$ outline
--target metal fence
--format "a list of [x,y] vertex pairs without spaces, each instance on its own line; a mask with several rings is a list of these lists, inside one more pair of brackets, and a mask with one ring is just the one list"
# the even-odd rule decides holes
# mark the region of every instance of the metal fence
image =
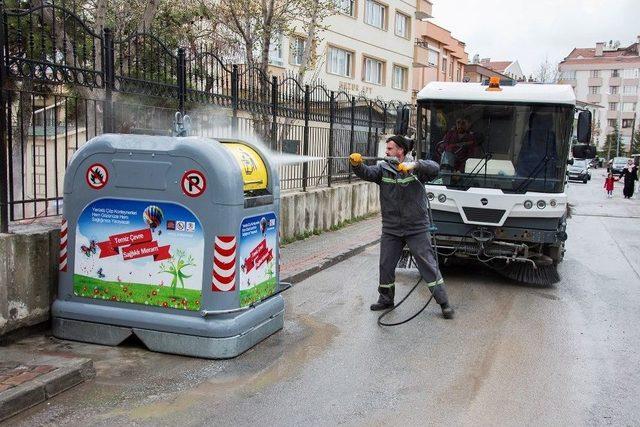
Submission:
[[315,157],[304,164],[283,162],[279,167],[282,189],[305,189],[352,178],[348,161],[331,158],[345,156],[354,151],[375,155],[380,134],[387,132],[395,120],[396,110],[402,103],[376,100],[328,89],[322,84],[304,84],[289,76],[270,76],[257,69],[227,62],[206,46],[171,48],[150,32],[137,33],[122,39],[115,39],[110,28],[94,30],[82,13],[64,3],[32,1],[29,9],[10,8],[0,0],[0,81],[2,85],[0,92],[0,170],[0,232],[7,232],[7,222],[61,214],[64,170],[75,151],[94,136],[109,132],[171,134],[174,112],[188,113],[192,119],[191,135],[226,137],[236,135],[255,138],[275,151]]

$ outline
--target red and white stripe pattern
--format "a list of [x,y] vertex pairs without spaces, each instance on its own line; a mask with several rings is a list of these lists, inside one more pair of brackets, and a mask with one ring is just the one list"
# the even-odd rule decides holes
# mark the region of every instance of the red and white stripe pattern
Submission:
[[67,272],[67,221],[63,217],[62,221],[60,235],[60,246],[59,267],[59,271],[63,272]]
[[212,291],[226,292],[235,290],[236,263],[237,241],[236,236],[216,236],[215,240],[212,279]]

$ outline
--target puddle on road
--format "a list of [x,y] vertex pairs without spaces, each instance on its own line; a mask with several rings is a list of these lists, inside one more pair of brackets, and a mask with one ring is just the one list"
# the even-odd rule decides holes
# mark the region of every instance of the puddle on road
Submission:
[[285,330],[279,332],[238,358],[219,362],[227,365],[216,377],[208,379],[191,389],[168,394],[157,401],[130,409],[113,411],[105,414],[100,418],[107,420],[114,417],[125,416],[131,419],[142,419],[159,418],[180,413],[216,396],[215,404],[224,404],[226,400],[239,399],[238,395],[251,396],[265,388],[299,374],[310,360],[323,354],[339,332],[335,325],[323,323],[309,316],[304,315],[295,317],[288,326],[285,322]]

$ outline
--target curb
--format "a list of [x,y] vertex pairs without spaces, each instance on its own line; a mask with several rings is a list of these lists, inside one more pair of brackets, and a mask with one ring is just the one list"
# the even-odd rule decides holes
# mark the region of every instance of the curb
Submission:
[[43,402],[60,393],[66,390],[84,382],[94,377],[95,373],[92,360],[83,358],[72,361],[68,366],[61,366],[48,373],[39,376],[32,380],[0,393],[0,422],[1,422],[23,411]]
[[320,264],[306,269],[286,277],[280,279],[281,282],[287,282],[293,284],[300,282],[323,270],[339,263],[362,252],[367,248],[380,242],[380,237],[372,241],[364,243],[339,254],[325,261]]

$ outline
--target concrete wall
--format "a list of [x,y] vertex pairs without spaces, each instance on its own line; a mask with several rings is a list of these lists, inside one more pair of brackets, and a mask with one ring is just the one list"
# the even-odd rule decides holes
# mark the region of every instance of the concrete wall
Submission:
[[21,230],[14,234],[0,234],[0,337],[11,331],[22,327],[31,326],[49,320],[49,309],[57,288],[59,245],[59,229],[55,229],[38,227],[37,229]]
[[[12,229],[13,234],[0,234],[0,338],[10,332],[23,327],[31,326],[47,321],[49,317],[49,310],[57,289],[59,246],[59,225],[43,226],[32,225]],[[314,189],[307,192],[294,192],[282,194],[281,201],[280,230],[282,239],[288,239],[316,231],[328,230],[332,227],[351,219],[362,217],[379,211],[379,194],[377,185],[364,182],[358,182],[328,188]]]

